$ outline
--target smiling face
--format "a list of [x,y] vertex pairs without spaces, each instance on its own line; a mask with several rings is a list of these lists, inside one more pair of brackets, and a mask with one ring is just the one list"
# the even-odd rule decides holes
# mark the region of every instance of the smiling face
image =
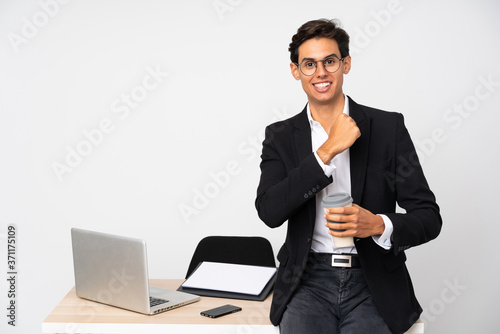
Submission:
[[[332,73],[326,71],[322,62],[318,62],[316,71],[313,75],[309,76],[304,75],[300,70],[298,66],[293,63],[290,64],[292,74],[296,80],[300,80],[303,88],[308,97],[309,103],[314,106],[327,105],[335,106],[343,102],[343,94],[342,87],[344,74],[349,73],[351,65],[351,60],[350,56],[346,56],[340,64],[340,68],[336,72]],[[315,38],[304,41],[298,48],[299,62],[300,65],[304,59],[317,61],[322,60],[330,56],[335,55],[340,59],[341,55],[338,44],[335,40],[326,38]]]

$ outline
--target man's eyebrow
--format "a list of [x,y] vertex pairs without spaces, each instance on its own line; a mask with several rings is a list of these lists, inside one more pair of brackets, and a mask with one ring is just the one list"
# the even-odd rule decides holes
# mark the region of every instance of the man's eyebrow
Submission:
[[[330,57],[334,56],[340,59],[335,53],[332,53],[332,54],[325,56],[322,60],[326,59]],[[301,62],[305,61],[303,60],[312,61],[317,61],[313,58],[303,58]]]

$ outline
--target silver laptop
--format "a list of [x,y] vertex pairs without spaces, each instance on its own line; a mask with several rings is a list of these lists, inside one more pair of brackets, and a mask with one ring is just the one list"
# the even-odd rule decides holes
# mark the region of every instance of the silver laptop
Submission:
[[162,312],[198,301],[200,297],[196,295],[153,287],[149,287],[149,282],[147,260],[146,243],[142,240],[80,229],[71,228],[76,293],[79,297],[121,308],[150,315]]

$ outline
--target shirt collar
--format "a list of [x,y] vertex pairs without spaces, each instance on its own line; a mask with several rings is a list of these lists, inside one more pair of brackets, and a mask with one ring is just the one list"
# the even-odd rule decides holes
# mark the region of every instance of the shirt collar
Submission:
[[[309,103],[307,103],[307,115],[310,125],[312,126],[316,123],[314,122],[318,123],[312,117]],[[344,100],[345,100],[344,104],[343,113],[346,113],[344,114],[349,115],[349,107],[348,96],[344,95]]]

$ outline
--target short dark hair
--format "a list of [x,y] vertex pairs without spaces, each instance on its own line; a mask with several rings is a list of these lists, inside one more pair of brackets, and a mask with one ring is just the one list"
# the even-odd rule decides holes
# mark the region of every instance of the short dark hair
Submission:
[[340,28],[340,22],[336,20],[319,19],[307,22],[298,29],[296,34],[292,37],[292,41],[289,45],[290,58],[293,63],[298,63],[298,50],[300,45],[306,41],[313,38],[327,38],[335,40],[337,42],[342,58],[349,55],[349,36],[346,31]]

